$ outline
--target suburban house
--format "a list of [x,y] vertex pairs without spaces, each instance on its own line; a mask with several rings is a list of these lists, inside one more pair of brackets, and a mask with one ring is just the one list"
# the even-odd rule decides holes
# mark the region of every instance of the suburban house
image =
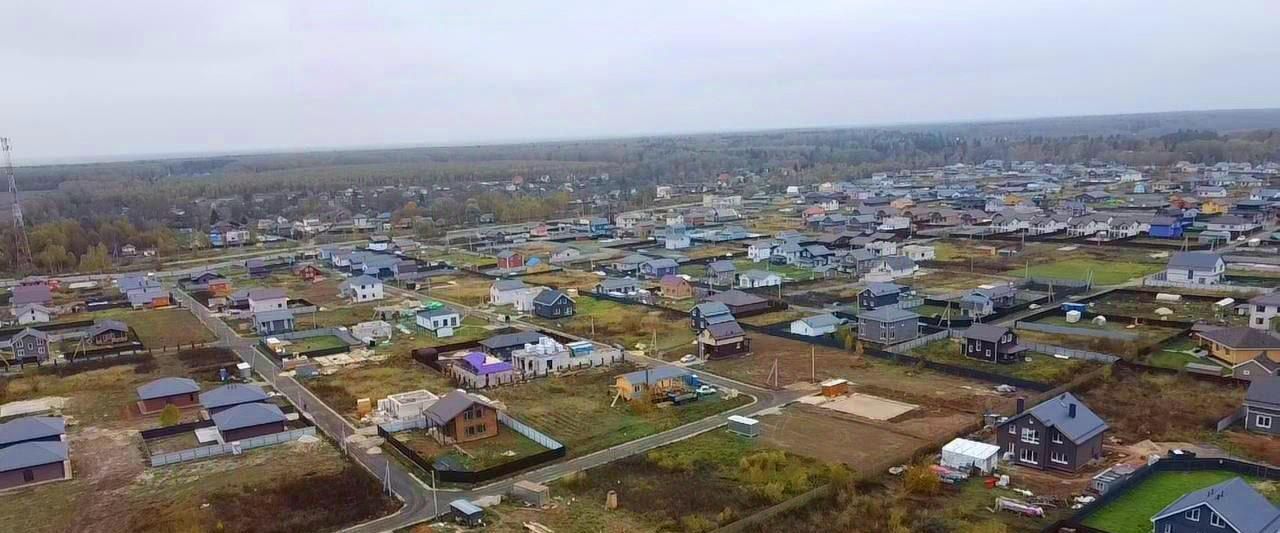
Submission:
[[804,249],[798,242],[792,241],[788,241],[774,247],[769,261],[775,264],[796,264],[800,261],[801,254]]
[[137,405],[140,413],[145,414],[158,413],[168,406],[173,405],[179,408],[185,408],[199,405],[198,395],[200,391],[200,387],[195,381],[188,378],[168,377],[162,377],[135,388],[138,398]]
[[727,260],[718,260],[710,263],[706,266],[707,277],[707,282],[711,285],[733,285],[737,271],[734,262]]
[[61,417],[24,417],[0,425],[0,490],[58,480],[71,479],[71,470],[68,448],[65,437],[65,425]]
[[257,313],[267,311],[282,310],[287,308],[287,296],[285,290],[280,288],[255,288],[249,290],[247,294],[248,308],[251,313]]
[[866,275],[869,280],[888,280],[912,276],[918,268],[915,262],[904,256],[887,256],[881,258],[872,264]]
[[151,287],[130,291],[125,294],[133,309],[154,308],[163,307],[171,305],[172,301],[171,295],[169,291],[159,286],[151,286]]
[[1233,367],[1250,361],[1261,356],[1269,359],[1273,362],[1280,363],[1280,337],[1267,331],[1241,326],[1204,331],[1195,333],[1201,345],[1207,348],[1210,356],[1224,362]]
[[293,268],[293,274],[308,282],[315,282],[324,278],[325,277],[323,271],[311,263],[304,263]]
[[708,324],[698,336],[698,341],[702,355],[707,358],[714,359],[742,355],[750,352],[750,340],[745,337],[745,332],[735,320]]
[[1244,425],[1246,430],[1269,435],[1280,436],[1280,376],[1272,375],[1253,380],[1248,389],[1244,402]]
[[374,277],[367,275],[361,275],[345,280],[339,287],[340,295],[344,297],[350,298],[351,302],[355,303],[375,301],[383,299],[384,295],[382,281]]
[[211,416],[215,426],[218,430],[223,442],[232,442],[286,431],[287,417],[277,405],[270,403],[244,403],[220,410]]
[[663,397],[670,392],[684,392],[691,389],[690,381],[692,376],[689,371],[683,368],[672,366],[663,366],[655,368],[647,368],[616,376],[614,387],[618,395],[627,401],[638,400],[647,398],[658,399]]
[[678,270],[678,264],[674,259],[666,258],[660,258],[656,259],[651,259],[642,263],[638,266],[638,270],[641,275],[650,278],[662,278],[663,276],[676,275]]
[[1280,530],[1280,509],[1238,476],[1217,484],[1185,494],[1151,517],[1152,531],[1158,533],[1272,533]]
[[1057,397],[1049,399],[1028,410],[1023,410],[1024,400],[1019,397],[1017,414],[996,425],[997,444],[1004,452],[1013,456],[1012,464],[1036,469],[1076,472],[1091,462],[1102,457],[1102,442],[1108,427],[1106,423],[1071,393],[1064,393]]
[[790,332],[794,334],[806,336],[815,337],[834,333],[839,326],[845,321],[829,313],[825,313],[796,320],[790,324]]
[[518,332],[495,335],[479,342],[480,346],[484,348],[486,352],[490,354],[505,360],[509,360],[512,352],[516,349],[522,348],[527,344],[537,344],[545,336],[540,333],[533,331],[518,331]]
[[244,404],[266,402],[270,398],[259,385],[231,383],[203,392],[199,394],[199,401],[202,407],[211,414],[236,406]]
[[664,243],[664,248],[668,250],[679,250],[691,247],[692,242],[691,238],[687,231],[682,228],[676,228],[674,227],[669,229],[663,234],[662,239]]
[[919,315],[913,312],[891,307],[882,307],[858,315],[858,337],[865,341],[889,345],[914,339],[919,336]]
[[771,307],[768,299],[739,290],[735,289],[709,295],[702,301],[717,302],[725,304],[733,315],[740,317],[766,311]]
[[540,292],[533,300],[533,311],[536,316],[547,318],[560,318],[573,316],[575,309],[575,305],[574,300],[559,290],[555,289],[548,289]]
[[1200,285],[1207,284],[1219,284],[1226,270],[1225,261],[1216,253],[1204,251],[1194,251],[1192,252],[1177,252],[1169,259],[1165,273],[1166,281]]
[[1005,285],[987,285],[981,286],[973,291],[975,294],[979,294],[990,300],[994,309],[1004,309],[1015,306],[1017,303],[1016,298],[1017,290],[1015,286],[1011,284]]
[[1154,216],[1151,221],[1148,233],[1152,238],[1183,238],[1184,227],[1179,219],[1171,216]]
[[271,272],[270,269],[263,259],[250,259],[245,261],[245,266],[247,273],[250,278],[261,278],[269,276]]
[[549,258],[549,263],[556,264],[568,263],[578,259],[582,256],[582,252],[576,248],[568,245],[561,245],[553,251]]
[[639,254],[630,254],[614,261],[612,264],[612,268],[617,271],[626,274],[630,274],[638,272],[640,265],[654,258]]
[[446,305],[438,308],[419,311],[415,314],[415,322],[419,327],[432,332],[439,338],[449,337],[453,335],[455,329],[461,325],[461,314],[456,310]]
[[501,279],[493,282],[490,287],[489,292],[489,303],[493,305],[513,305],[526,293],[531,289],[523,281],[512,279]]
[[600,283],[596,285],[594,289],[596,293],[620,296],[631,296],[636,294],[639,290],[638,283],[634,278],[627,277],[625,278],[607,278]]
[[459,390],[455,390],[441,398],[423,411],[434,435],[440,442],[449,444],[473,441],[497,436],[499,432],[498,412],[494,406],[479,397]]
[[835,252],[823,245],[817,244],[802,247],[799,254],[796,264],[806,267],[822,266],[831,262],[835,256]]
[[[871,310],[883,307],[909,307],[918,306],[921,302],[915,295],[914,291],[909,287],[889,282],[870,282],[858,295],[858,304],[860,309]],[[913,303],[916,305],[902,305],[905,303]]]
[[1248,381],[1252,381],[1266,378],[1272,376],[1280,376],[1280,361],[1272,360],[1269,355],[1264,353],[1246,362],[1231,367],[1232,377]]
[[1222,215],[1209,219],[1206,223],[1206,230],[1228,232],[1234,236],[1253,231],[1259,228],[1260,224],[1253,219],[1235,215]]
[[778,274],[773,272],[755,269],[742,272],[737,275],[737,288],[752,288],[778,286],[782,284],[782,277]]
[[524,257],[519,253],[508,249],[497,254],[497,268],[502,269],[514,269],[524,267]]
[[689,281],[677,275],[666,275],[661,278],[659,282],[660,291],[664,298],[679,300],[680,299],[691,298],[693,295],[693,288]]
[[261,335],[272,335],[291,332],[296,328],[296,320],[292,311],[288,309],[278,309],[259,312],[252,315],[254,330]]
[[515,371],[511,363],[487,354],[472,351],[450,366],[450,374],[463,385],[472,388],[484,388],[511,383],[515,380]]
[[125,323],[115,320],[98,320],[91,326],[85,330],[84,337],[91,345],[98,346],[110,346],[128,341],[129,333],[129,328]]
[[51,321],[55,314],[53,309],[38,303],[31,303],[15,308],[14,313],[16,320],[19,325],[24,325],[36,323],[46,323]]
[[901,247],[901,253],[905,256],[914,261],[923,261],[934,260],[936,256],[935,246],[917,245],[906,245]]
[[52,292],[50,288],[47,284],[32,284],[30,285],[19,285],[11,288],[10,301],[10,305],[15,308],[28,304],[35,304],[48,305],[52,304]]
[[696,330],[700,330],[712,323],[716,323],[735,320],[728,306],[721,302],[715,301],[709,301],[695,305],[690,311],[691,327]]
[[1250,309],[1250,319],[1249,326],[1256,329],[1271,331],[1275,331],[1280,324],[1273,324],[1272,320],[1277,316],[1280,316],[1280,293],[1273,292],[1264,294],[1251,298],[1248,302]]
[[43,363],[51,356],[51,346],[50,339],[47,333],[31,328],[26,328],[10,338],[11,345],[15,358],[19,362],[34,362]]
[[1010,363],[1019,361],[1021,352],[1026,351],[1026,347],[1019,344],[1016,333],[1007,327],[981,323],[976,323],[963,332],[962,354],[968,358],[995,363]]
[[773,254],[774,241],[770,239],[761,239],[749,243],[747,251],[748,251],[747,257],[754,262],[768,261]]

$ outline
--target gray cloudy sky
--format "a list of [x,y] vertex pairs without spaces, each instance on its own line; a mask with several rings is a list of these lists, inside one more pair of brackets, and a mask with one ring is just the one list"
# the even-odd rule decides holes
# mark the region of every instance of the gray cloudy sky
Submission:
[[13,136],[19,162],[92,156],[407,144],[439,144],[735,129],[844,125],[1196,109],[1280,106],[1280,42],[1274,31],[1280,0],[1182,1],[897,0],[676,2],[658,1],[336,1],[99,2],[42,0],[5,3],[0,19],[0,135]]

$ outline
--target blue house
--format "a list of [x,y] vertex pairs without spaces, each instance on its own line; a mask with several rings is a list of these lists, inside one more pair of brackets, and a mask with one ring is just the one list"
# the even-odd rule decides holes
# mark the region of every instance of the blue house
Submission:
[[1185,494],[1151,518],[1154,532],[1185,533],[1273,533],[1280,525],[1280,510],[1240,478],[1236,477],[1206,488]]
[[638,269],[642,275],[652,278],[659,278],[669,275],[675,275],[678,270],[678,264],[675,260],[668,258],[659,258],[650,260],[640,264]]
[[1181,220],[1170,216],[1157,216],[1152,218],[1149,231],[1149,235],[1154,238],[1182,238],[1184,228]]

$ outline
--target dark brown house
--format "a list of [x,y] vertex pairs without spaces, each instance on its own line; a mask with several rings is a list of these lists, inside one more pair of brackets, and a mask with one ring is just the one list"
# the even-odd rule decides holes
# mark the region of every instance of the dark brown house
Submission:
[[180,408],[190,407],[199,405],[199,397],[200,387],[196,382],[187,378],[163,377],[140,386],[136,390],[138,397],[137,405],[141,414],[159,413],[168,405],[174,405]]
[[1045,401],[1029,410],[1023,410],[1024,400],[1018,399],[1018,413],[996,426],[997,442],[1003,453],[1012,455],[1011,464],[1031,468],[1069,472],[1076,472],[1089,463],[1102,457],[1102,441],[1109,426],[1070,392]]
[[128,327],[125,323],[114,320],[101,320],[95,322],[86,332],[86,337],[89,343],[96,346],[109,346],[126,342],[128,341]]
[[270,403],[246,403],[229,408],[213,414],[212,418],[225,443],[286,431],[287,418],[279,407]]
[[750,341],[741,327],[734,319],[724,322],[714,323],[706,325],[699,335],[698,340],[702,354],[706,358],[717,359],[744,355],[750,352]]
[[769,301],[765,298],[736,289],[713,294],[708,296],[702,301],[720,302],[726,305],[734,316],[739,318],[765,312],[769,309]]
[[472,441],[497,436],[499,432],[499,424],[497,410],[491,405],[477,397],[462,391],[455,390],[443,397],[422,412],[431,425],[438,430],[438,438],[445,443],[458,443]]
[[962,354],[969,358],[994,363],[1010,363],[1019,361],[1021,352],[1026,351],[1026,347],[1018,343],[1017,334],[1007,327],[981,323],[975,323],[963,333]]

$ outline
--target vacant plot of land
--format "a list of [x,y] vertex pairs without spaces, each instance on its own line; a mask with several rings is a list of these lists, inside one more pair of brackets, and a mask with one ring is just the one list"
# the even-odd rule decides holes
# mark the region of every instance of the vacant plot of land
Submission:
[[1118,284],[1163,270],[1163,266],[1156,263],[1143,263],[1127,261],[1109,261],[1102,259],[1068,259],[1050,263],[1034,265],[1024,271],[1013,270],[1009,274],[1027,273],[1034,277],[1081,280],[1088,279],[1091,272],[1093,284],[1108,285]]
[[1051,317],[1045,320],[1048,324],[1087,330],[1101,330],[1123,332],[1137,337],[1131,340],[1115,339],[1082,335],[1044,332],[1021,328],[1017,330],[1020,340],[1024,342],[1044,344],[1069,348],[1095,351],[1112,354],[1132,360],[1142,350],[1164,343],[1178,334],[1180,330],[1176,328],[1166,327],[1148,323],[1130,328],[1125,324],[1110,322],[1102,326],[1083,322],[1075,324],[1068,324],[1060,317]]
[[788,324],[794,320],[815,314],[811,311],[806,311],[790,308],[789,309],[751,316],[739,319],[739,322],[758,326],[768,326],[778,324]]
[[375,308],[386,303],[369,303],[365,304],[334,307],[312,313],[304,313],[296,316],[296,322],[298,329],[349,327],[361,322],[375,320]]
[[494,258],[477,254],[471,254],[460,251],[456,251],[449,253],[440,253],[433,251],[422,252],[418,255],[423,259],[433,261],[443,261],[454,267],[479,267],[492,266],[496,264],[496,260]]
[[[1230,471],[1198,471],[1194,472],[1158,472],[1127,491],[1118,498],[1085,518],[1084,525],[1115,533],[1148,533],[1153,529],[1149,518],[1186,493],[1204,488],[1232,478],[1241,476]],[[1272,501],[1280,504],[1280,492],[1272,491]],[[1246,479],[1253,482],[1257,480]]]
[[806,280],[813,279],[815,275],[812,270],[792,265],[775,265],[765,262],[754,262],[749,259],[739,259],[733,261],[738,272],[744,272],[750,270],[762,270],[777,273],[785,279],[792,280]]
[[215,341],[215,337],[189,310],[181,309],[136,310],[117,309],[103,311],[98,311],[88,314],[95,319],[111,319],[123,321],[135,331],[142,343],[148,347],[157,349],[167,346],[174,346]]
[[344,367],[333,374],[321,376],[305,381],[304,385],[328,406],[344,416],[356,421],[356,401],[361,398],[368,398],[375,402],[391,394],[424,389],[440,395],[456,388],[448,378],[432,369],[417,363],[406,353],[393,355],[382,363],[366,363]]
[[309,282],[294,274],[289,270],[281,270],[264,277],[250,278],[246,275],[239,274],[232,277],[233,284],[236,289],[244,289],[260,287],[285,289],[289,298],[296,299],[304,299],[314,304],[322,306],[331,306],[338,305],[348,300],[339,296],[339,286],[344,279],[341,274],[330,271],[325,272],[326,276],[323,280],[316,282]]
[[999,364],[975,360],[961,355],[962,343],[957,339],[943,339],[926,344],[913,350],[912,355],[920,356],[935,362],[981,370],[997,374],[1044,383],[1057,384],[1068,382],[1078,376],[1102,364],[1079,359],[1061,360],[1050,355],[1033,352],[1026,353],[1023,360],[1015,363]]
[[571,456],[578,456],[669,429],[748,403],[751,398],[741,395],[732,400],[724,400],[718,395],[706,396],[694,402],[679,406],[657,406],[642,403],[630,403],[620,399],[614,405],[611,389],[615,376],[637,369],[633,365],[621,364],[530,381],[523,384],[490,390],[485,393],[504,402],[512,415],[565,444]]
[[948,270],[934,270],[922,275],[917,275],[906,282],[918,291],[931,294],[938,293],[944,293],[974,289],[983,284],[1001,284],[1022,279],[1021,277],[1005,276],[999,276],[986,274]]
[[919,407],[905,402],[900,402],[866,394],[852,393],[850,395],[827,402],[821,407],[865,418],[883,421],[892,419],[907,413]]
[[487,303],[489,299],[489,289],[493,280],[477,276],[457,275],[432,278],[430,291],[424,291],[424,294],[433,295],[468,306],[478,306]]
[[295,353],[303,353],[318,350],[324,350],[348,346],[346,342],[333,335],[322,335],[319,336],[291,341],[287,348],[288,352]]
[[1162,316],[1155,313],[1156,309],[1164,308],[1173,312],[1166,316],[1168,320],[1185,321],[1208,320],[1234,326],[1248,325],[1249,316],[1245,315],[1236,315],[1229,310],[1220,309],[1213,304],[1219,299],[1205,299],[1185,297],[1178,301],[1163,301],[1155,299],[1157,292],[1141,292],[1117,291],[1089,301],[1090,311],[1104,315],[1115,314],[1147,319],[1151,323],[1158,323]]
[[[407,445],[427,461],[443,460],[471,471],[482,470],[545,451],[545,447],[502,425],[497,436],[455,445],[442,445],[424,431],[417,430],[398,433],[396,438]],[[462,449],[465,453],[458,451],[458,447]]]
[[603,277],[588,272],[573,270],[564,270],[526,276],[519,278],[527,284],[546,286],[561,289],[594,290],[595,285],[600,283]]
[[644,344],[648,349],[656,337],[659,351],[675,350],[682,354],[691,352],[690,346],[695,335],[689,326],[688,319],[672,312],[665,312],[638,305],[630,305],[580,295],[576,300],[575,316],[566,319],[554,320],[532,317],[533,322],[580,336],[622,346],[629,349]]
[[792,406],[784,409],[780,414],[759,417],[762,428],[762,439],[768,446],[835,464],[843,464],[858,472],[871,473],[909,458],[915,450],[927,444],[928,440],[834,413],[824,413],[818,408],[807,406]]
[[[1015,277],[1027,276],[1082,280],[1088,278],[1091,271],[1094,283],[1100,285],[1117,284],[1164,269],[1164,259],[1152,259],[1145,250],[1110,246],[1072,246],[1070,250],[1061,250],[1065,245],[1045,243],[1027,243],[1023,245],[1011,242],[959,240],[959,239],[934,241],[936,261],[949,264],[948,270],[966,271]],[[1009,255],[992,254],[992,247],[1020,251]]]
[[1217,421],[1238,409],[1246,389],[1196,380],[1188,376],[1156,374],[1126,371],[1113,367],[1111,375],[1084,392],[1083,400],[1111,426],[1111,433],[1125,442],[1137,442],[1142,440],[1195,442],[1201,440],[1205,432],[1211,431]]

